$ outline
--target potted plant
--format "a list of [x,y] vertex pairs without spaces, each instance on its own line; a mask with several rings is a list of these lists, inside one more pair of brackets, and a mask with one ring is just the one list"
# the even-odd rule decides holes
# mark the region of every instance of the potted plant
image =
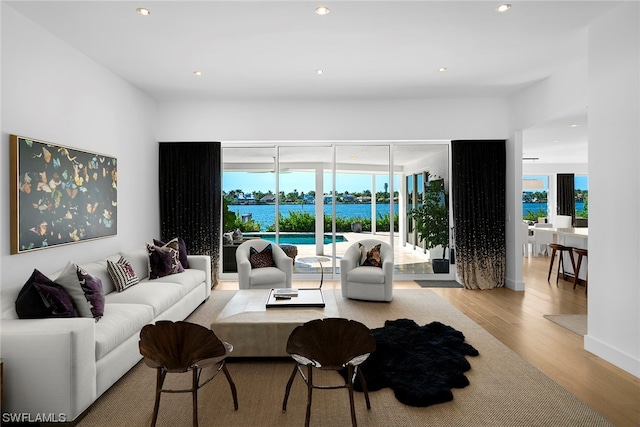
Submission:
[[410,211],[411,217],[416,221],[415,228],[419,234],[420,242],[425,241],[427,251],[440,246],[442,247],[442,257],[438,259],[431,259],[434,273],[449,273],[449,261],[445,257],[447,249],[449,245],[449,217],[447,199],[444,189],[444,182],[441,178],[429,181],[422,205]]

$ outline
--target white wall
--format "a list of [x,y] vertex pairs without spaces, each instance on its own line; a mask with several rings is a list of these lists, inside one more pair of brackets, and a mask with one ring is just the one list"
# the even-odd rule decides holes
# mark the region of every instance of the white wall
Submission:
[[588,103],[588,66],[586,58],[567,65],[560,68],[552,75],[538,83],[529,87],[512,97],[510,101],[510,122],[514,129],[523,130],[586,107]]
[[159,141],[201,140],[216,141],[240,141],[273,140],[279,141],[314,140],[385,140],[484,139],[507,139],[507,102],[499,99],[454,99],[442,100],[427,100],[304,101],[275,101],[207,103],[164,103],[160,105],[157,129]]
[[[2,1],[2,51],[2,98],[0,168],[0,194],[1,204],[0,227],[3,243],[0,248],[1,284],[23,283],[35,267],[48,274],[59,269],[70,259],[81,263],[140,245],[156,236],[159,230],[157,176],[157,142],[152,128],[155,123],[156,103],[137,89],[43,30]],[[10,217],[9,196],[9,133],[114,156],[118,158],[118,233],[116,237],[51,248],[15,255],[9,254]]]
[[524,290],[527,285],[523,282],[521,250],[524,240],[521,231],[522,203],[522,186],[521,177],[523,173],[527,173],[527,166],[522,164],[522,148],[527,128],[542,124],[551,119],[564,115],[587,105],[587,60],[580,60],[560,68],[553,74],[547,78],[517,93],[509,99],[509,117],[510,133],[507,149],[507,195],[506,199],[507,209],[506,215],[507,221],[507,286],[516,290]]
[[585,348],[635,375],[640,377],[640,283],[640,223],[638,214],[640,207],[640,68],[640,3],[628,1],[591,25],[589,29],[589,204],[589,277],[588,334],[585,338]]
[[[640,56],[640,11],[638,2],[628,2],[595,21],[588,29],[588,62],[581,61],[561,69],[549,78],[519,93],[510,100],[511,126],[514,142],[522,130],[588,106],[589,124],[589,165],[524,165],[521,172],[527,174],[552,174],[563,172],[589,175],[589,301],[588,311],[589,333],[585,338],[585,349],[640,377],[640,291],[638,286],[640,250],[640,223],[637,218],[640,207],[640,123]],[[520,182],[514,182],[513,195],[514,201],[521,195]],[[511,210],[514,214],[522,210],[514,202]]]

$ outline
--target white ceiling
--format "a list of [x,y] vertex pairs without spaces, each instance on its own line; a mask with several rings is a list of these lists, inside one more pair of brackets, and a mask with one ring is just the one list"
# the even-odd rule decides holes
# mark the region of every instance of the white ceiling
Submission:
[[[358,144],[343,144],[337,143],[336,152],[336,160],[341,170],[359,171],[368,173],[388,171],[389,160],[392,154],[395,165],[400,165],[411,173],[415,172],[411,167],[420,168],[441,167],[442,161],[447,165],[448,153],[448,148],[446,144],[436,142],[424,143],[399,143],[394,146],[393,153],[389,154],[389,146],[382,143],[376,143],[364,141]],[[279,147],[277,153],[274,147],[257,148],[253,147],[226,147],[223,152],[223,159],[225,163],[225,171],[237,167],[243,171],[249,164],[253,168],[261,168],[265,170],[274,170],[276,154],[282,168],[302,168],[306,165],[310,165],[308,169],[314,169],[318,163],[326,164],[330,169],[333,159],[333,151],[328,143],[315,142],[308,144],[301,144]]]
[[[4,1],[58,37],[158,100],[307,99],[396,98],[507,96],[548,76],[562,65],[585,57],[587,53],[586,27],[595,18],[616,6],[612,1],[514,1],[510,11],[500,14],[495,11],[500,1],[318,1],[301,0],[279,1],[165,1],[161,0],[49,1]],[[533,130],[525,133],[525,156],[566,158],[566,151],[583,152],[586,162],[586,114],[583,110],[584,127],[575,129],[571,142],[558,135],[564,123],[549,124],[554,128]],[[564,140],[563,148],[552,153],[548,138]],[[313,11],[320,3],[330,8],[329,15],[319,16]],[[136,7],[147,7],[152,14],[146,18],[136,13]],[[325,69],[325,74],[317,75],[315,69]],[[437,67],[447,67],[447,72],[438,72]],[[202,71],[202,77],[193,75],[196,70]]]

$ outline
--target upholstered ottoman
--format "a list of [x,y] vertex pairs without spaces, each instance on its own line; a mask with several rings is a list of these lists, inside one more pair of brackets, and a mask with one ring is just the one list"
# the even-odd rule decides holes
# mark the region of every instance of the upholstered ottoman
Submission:
[[286,346],[289,336],[295,327],[314,319],[330,317],[340,317],[333,291],[323,291],[325,307],[284,307],[270,308],[266,307],[270,289],[243,289],[237,291],[217,317],[211,324],[211,328],[220,340],[233,344],[234,350],[229,357],[290,357],[286,351]]

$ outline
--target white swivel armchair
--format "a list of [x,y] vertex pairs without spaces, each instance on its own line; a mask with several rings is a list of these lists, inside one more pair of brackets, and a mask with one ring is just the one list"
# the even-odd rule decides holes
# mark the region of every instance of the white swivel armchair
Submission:
[[[366,239],[355,243],[348,248],[340,262],[341,286],[342,296],[346,298],[373,301],[391,301],[393,290],[393,271],[394,267],[393,256],[393,251],[390,245],[384,242],[373,239]],[[360,265],[361,253],[360,244],[369,249],[379,244],[380,246],[380,257],[381,267]]]
[[[277,244],[263,239],[253,239],[245,242],[238,246],[236,253],[236,258],[238,274],[239,289],[260,289],[283,288],[292,288],[292,283],[293,261]],[[262,267],[257,266],[254,257],[254,264],[252,267],[251,256],[251,248],[254,248],[258,253],[263,252],[268,245],[271,245],[271,254],[275,265]]]

